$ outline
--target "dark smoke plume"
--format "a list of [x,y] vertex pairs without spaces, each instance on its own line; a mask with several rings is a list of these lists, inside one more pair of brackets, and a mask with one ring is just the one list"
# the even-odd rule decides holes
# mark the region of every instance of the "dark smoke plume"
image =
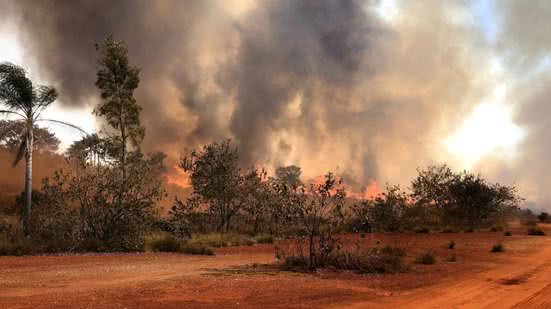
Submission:
[[357,190],[363,189],[373,180],[403,183],[413,175],[417,166],[444,158],[440,141],[456,127],[452,124],[475,103],[486,85],[472,82],[486,64],[486,56],[473,29],[449,18],[462,13],[466,4],[456,3],[404,1],[399,8],[399,17],[389,20],[377,11],[378,1],[329,0],[305,1],[286,0],[276,1],[169,1],[126,0],[122,1],[38,1],[22,0],[13,2],[25,50],[34,58],[41,73],[59,87],[62,102],[67,105],[93,104],[98,98],[94,87],[96,54],[93,45],[111,34],[127,42],[132,63],[142,68],[138,100],[144,108],[143,119],[146,130],[146,149],[165,151],[174,165],[184,146],[197,146],[216,139],[231,138],[238,144],[244,166],[259,165],[272,169],[277,165],[294,164],[301,166],[307,177],[313,177],[335,168]]

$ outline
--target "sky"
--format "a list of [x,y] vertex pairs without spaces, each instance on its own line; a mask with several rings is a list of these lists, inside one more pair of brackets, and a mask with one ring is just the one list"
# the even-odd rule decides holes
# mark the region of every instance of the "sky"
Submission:
[[[56,86],[62,95],[46,116],[74,123],[88,132],[100,131],[102,125],[90,114],[99,97],[93,86],[96,60],[93,44],[110,34],[128,43],[131,62],[142,68],[138,100],[144,107],[142,119],[147,131],[146,149],[165,151],[174,165],[184,148],[200,146],[213,140],[231,138],[240,149],[243,165],[261,165],[271,171],[279,165],[296,164],[303,168],[306,177],[315,177],[330,169],[342,174],[354,190],[363,191],[371,182],[407,184],[417,168],[444,161],[456,169],[467,169],[487,175],[491,180],[516,185],[534,207],[549,208],[551,201],[546,189],[551,183],[551,161],[546,158],[551,146],[548,134],[547,100],[551,83],[551,43],[545,32],[551,24],[551,4],[547,1],[399,1],[287,1],[267,2],[248,0],[218,1],[123,1],[113,4],[109,1],[74,1],[60,5],[54,1],[0,0],[0,60],[23,65],[37,82]],[[61,138],[63,148],[81,136],[78,132],[57,126],[49,128]]]

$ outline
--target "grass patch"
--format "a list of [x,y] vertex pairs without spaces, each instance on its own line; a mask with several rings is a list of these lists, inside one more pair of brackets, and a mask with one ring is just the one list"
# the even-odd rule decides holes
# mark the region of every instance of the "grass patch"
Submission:
[[189,243],[188,241],[176,239],[169,235],[164,235],[154,235],[149,237],[146,241],[146,250],[154,252],[165,252],[182,253],[196,255],[214,255],[214,251],[209,247],[203,244],[195,243]]
[[545,236],[545,234],[543,230],[537,227],[528,229],[527,234],[533,236]]
[[491,248],[490,252],[494,253],[498,253],[506,251],[505,250],[504,246],[500,243],[493,245],[492,250]]
[[427,265],[431,265],[436,263],[436,259],[434,253],[430,251],[428,251],[416,257],[415,262],[415,263],[420,264]]
[[[343,251],[334,253],[326,260],[324,265],[320,265],[321,268],[329,268],[339,270],[350,270],[359,273],[371,273],[390,274],[407,271],[407,267],[404,260],[406,253],[404,249],[396,247],[387,246],[380,249],[378,248],[367,250],[357,250],[354,252],[349,252]],[[285,258],[280,266],[283,270],[298,271],[304,271],[308,270],[308,258],[300,255],[298,256],[289,256]]]
[[252,237],[245,235],[234,233],[209,233],[207,234],[194,234],[188,242],[190,244],[200,244],[211,247],[220,248],[218,247],[241,246],[249,246],[253,245],[258,242]]
[[274,241],[274,239],[272,235],[266,234],[261,234],[254,236],[253,239],[256,243],[261,244],[272,244]]

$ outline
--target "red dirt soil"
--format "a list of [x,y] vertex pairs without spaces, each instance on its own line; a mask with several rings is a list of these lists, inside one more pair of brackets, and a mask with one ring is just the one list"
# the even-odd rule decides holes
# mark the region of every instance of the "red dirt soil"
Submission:
[[[53,256],[0,257],[0,308],[147,308],[218,307],[352,307],[466,308],[551,307],[551,238],[530,236],[519,229],[510,237],[504,237],[502,232],[409,234],[368,234],[363,239],[354,234],[346,237],[352,242],[359,240],[362,245],[370,246],[391,244],[406,248],[408,262],[411,266],[409,272],[393,275],[361,275],[348,272],[321,271],[311,274],[284,272],[265,265],[274,262],[272,245],[225,248],[216,251],[217,256],[193,256],[174,254],[100,254]],[[434,252],[437,258],[436,265],[419,265],[412,262],[416,256],[428,250]],[[490,253],[491,246],[499,242],[505,245],[505,253]],[[444,247],[453,239],[457,247],[451,250]],[[455,253],[457,262],[447,262],[446,258]]]

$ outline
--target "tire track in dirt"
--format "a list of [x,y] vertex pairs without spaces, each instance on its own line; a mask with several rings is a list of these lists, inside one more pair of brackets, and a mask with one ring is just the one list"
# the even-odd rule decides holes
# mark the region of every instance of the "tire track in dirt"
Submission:
[[516,257],[511,259],[507,264],[476,274],[467,275],[433,286],[411,291],[396,294],[379,302],[367,302],[355,304],[351,307],[360,308],[372,307],[393,308],[534,308],[551,308],[551,239],[545,239],[542,243],[543,249],[537,253],[529,256],[520,258]]

